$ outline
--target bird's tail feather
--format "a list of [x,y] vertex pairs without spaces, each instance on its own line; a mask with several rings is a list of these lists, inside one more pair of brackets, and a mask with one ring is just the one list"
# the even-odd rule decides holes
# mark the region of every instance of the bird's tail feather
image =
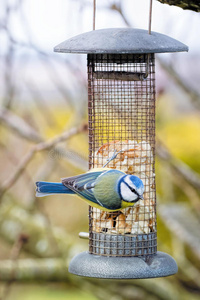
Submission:
[[74,192],[69,189],[61,183],[45,182],[39,181],[37,182],[36,183],[36,195],[37,197],[41,197],[54,194],[74,194]]

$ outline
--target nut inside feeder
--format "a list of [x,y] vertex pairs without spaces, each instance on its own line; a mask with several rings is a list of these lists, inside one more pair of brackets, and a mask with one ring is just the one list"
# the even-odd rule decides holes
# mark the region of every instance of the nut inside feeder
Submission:
[[177,273],[177,265],[172,257],[162,252],[157,252],[156,196],[155,173],[155,64],[154,53],[188,51],[187,46],[167,36],[153,32],[149,34],[147,30],[131,29],[117,29],[113,28],[93,31],[79,35],[62,43],[55,48],[55,52],[87,53],[88,69],[89,160],[89,168],[100,168],[106,164],[108,158],[113,156],[115,152],[121,152],[106,167],[121,170],[127,174],[136,175],[142,180],[145,188],[144,199],[139,201],[132,207],[128,207],[118,211],[108,212],[92,207],[89,208],[89,251],[81,253],[72,259],[69,268],[71,273],[83,276],[105,278],[143,278],[167,276]]

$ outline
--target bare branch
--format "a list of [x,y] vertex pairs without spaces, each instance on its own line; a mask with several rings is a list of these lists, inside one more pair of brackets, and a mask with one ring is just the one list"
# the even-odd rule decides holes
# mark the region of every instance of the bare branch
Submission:
[[53,138],[52,139],[45,142],[42,142],[38,144],[33,148],[36,150],[33,150],[37,152],[39,151],[48,150],[57,144],[66,140],[77,134],[82,132],[87,131],[87,125],[85,124],[77,128],[76,127],[72,128],[69,130]]
[[164,4],[172,5],[173,6],[177,6],[183,9],[191,10],[196,12],[200,12],[200,2],[195,0],[156,0]]
[[12,284],[15,280],[15,274],[16,266],[16,262],[20,254],[21,250],[23,246],[28,240],[28,236],[23,234],[20,234],[17,238],[17,239],[14,244],[11,250],[11,254],[10,257],[11,261],[13,264],[13,270],[12,270],[10,275],[11,275],[9,279],[6,283],[4,287],[3,292],[1,298],[1,300],[2,300],[6,299],[8,295]]
[[[164,61],[157,57],[157,59],[159,62],[162,68],[166,71],[179,87],[182,90],[187,94],[192,104],[199,110],[200,110],[200,96],[199,92],[195,90],[190,86],[189,86],[187,82],[182,79],[177,73],[173,67],[165,63]],[[131,23],[129,21],[124,14],[121,6],[119,5],[114,4],[109,7],[109,8],[118,12],[123,20],[127,26],[128,27],[132,27]],[[180,3],[186,3],[186,2],[190,3],[192,2],[188,0],[182,1],[169,1],[165,0],[167,1],[159,1],[164,3],[164,2],[169,4],[169,2]],[[200,10],[200,4],[198,4],[199,8]],[[196,3],[196,1],[192,1],[195,3]]]
[[[61,252],[63,256],[67,256],[69,251],[72,244],[72,240],[70,236],[66,233],[64,229],[56,226],[51,226],[51,231],[52,237],[49,236],[49,223],[46,218],[41,212],[33,210],[29,211],[15,203],[10,200],[4,200],[1,206],[0,215],[0,236],[6,241],[11,244],[15,243],[15,242],[21,234],[28,236],[28,242],[24,245],[23,250],[35,256],[40,257],[59,257]],[[55,245],[51,243],[57,243],[59,250],[53,246]]]
[[164,145],[160,143],[160,140],[159,143],[157,146],[157,155],[163,160],[167,161],[171,166],[174,171],[180,175],[189,183],[194,187],[199,190],[200,190],[200,175],[193,170],[186,164],[180,160],[172,156]]
[[0,189],[0,199],[4,194],[17,180],[23,172],[33,157],[35,153],[34,146],[24,157],[20,163],[19,164],[15,171],[2,185]]
[[194,282],[195,285],[199,288],[200,288],[200,282],[199,280],[200,276],[200,272],[197,265],[192,263],[191,262],[186,256],[184,244],[182,242],[177,236],[172,235],[172,243],[174,251],[173,252],[173,256],[175,259],[177,263],[182,274],[181,273],[181,278],[183,273],[185,278],[184,281],[188,281],[188,279]]
[[131,25],[127,18],[126,18],[124,13],[123,12],[122,8],[121,3],[118,3],[118,5],[115,3],[113,4],[109,7],[110,9],[115,11],[119,13],[122,18],[124,22],[127,26],[127,27],[131,27]]
[[174,81],[185,94],[188,95],[189,98],[194,107],[200,111],[200,93],[192,88],[193,87],[189,86],[187,82],[182,78],[180,76],[175,70],[172,66],[166,63],[161,59],[158,56],[157,59],[158,60],[160,65]]
[[7,127],[13,130],[22,137],[28,140],[28,141],[37,142],[37,143],[42,141],[42,137],[29,125],[21,118],[14,114],[10,111],[6,109],[0,109],[0,121],[4,123]]
[[83,125],[77,128],[76,127],[72,128],[68,131],[63,133],[48,141],[39,143],[33,146],[32,147],[28,153],[27,153],[19,164],[15,171],[3,184],[0,189],[0,197],[2,197],[5,192],[16,182],[19,177],[23,172],[29,163],[32,159],[35,153],[41,151],[48,150],[54,147],[59,143],[65,141],[75,135],[79,133],[83,132],[87,130],[87,128],[86,124]]
[[[54,281],[64,282],[66,283],[70,281],[77,285],[79,289],[88,290],[98,297],[98,299],[124,299],[128,300],[135,299],[141,299],[169,300],[181,299],[178,292],[168,280],[160,278],[158,282],[154,279],[129,281],[111,281],[105,280],[91,279],[80,277],[78,278],[67,272],[68,261],[60,258],[49,258],[47,259],[20,259],[15,269],[15,280],[19,282],[23,282],[39,280],[45,282]],[[12,270],[12,264],[10,260],[0,261],[0,277],[2,281],[6,281],[10,278]],[[142,298],[139,296],[138,295],[142,295]]]
[[163,222],[165,222],[167,226],[171,231],[174,234],[191,248],[198,258],[200,259],[200,251],[199,246],[200,240],[199,221],[191,211],[189,207],[189,205],[185,205],[175,204],[173,205],[160,205],[159,208],[159,213],[161,214]]
[[200,217],[200,197],[197,190],[189,183],[188,182],[184,177],[180,175],[180,176],[176,173],[172,180],[173,180],[173,183],[179,187],[185,194],[189,200],[191,204],[194,209],[196,214]]
[[[17,266],[15,266],[14,279],[16,281],[37,280],[41,280],[56,281],[63,280],[63,281],[67,280],[69,276],[66,267],[66,263],[63,259],[59,258],[48,258],[44,259],[21,259],[17,261]],[[9,280],[12,276],[13,270],[13,264],[11,260],[5,260],[0,262],[0,275],[1,281],[5,281]]]

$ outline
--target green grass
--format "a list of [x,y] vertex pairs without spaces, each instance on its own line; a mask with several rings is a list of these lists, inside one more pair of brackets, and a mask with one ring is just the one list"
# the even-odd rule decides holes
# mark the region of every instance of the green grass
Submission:
[[79,291],[78,289],[74,289],[62,286],[62,288],[59,287],[54,285],[55,286],[44,284],[46,285],[18,285],[12,286],[8,297],[7,296],[7,300],[97,300],[97,298],[90,294],[85,292]]

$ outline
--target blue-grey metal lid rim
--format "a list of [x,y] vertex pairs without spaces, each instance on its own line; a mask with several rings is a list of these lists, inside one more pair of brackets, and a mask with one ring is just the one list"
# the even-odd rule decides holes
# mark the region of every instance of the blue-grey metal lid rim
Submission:
[[147,30],[131,28],[110,28],[104,29],[96,30],[84,33],[71,38],[63,42],[55,47],[54,50],[56,52],[71,53],[94,53],[104,54],[108,53],[113,54],[122,53],[126,54],[131,53],[131,54],[144,53],[156,53],[175,52],[179,52],[188,51],[188,46],[166,35],[152,31],[150,35]]
[[124,257],[100,256],[87,253],[89,252],[84,252],[80,253],[74,257],[71,261],[69,265],[69,272],[76,275],[81,276],[98,278],[113,279],[133,279],[152,278],[163,277],[173,275],[177,273],[178,269],[177,265],[174,259],[169,255],[165,253],[157,251],[157,254],[148,257],[150,258],[146,261],[140,257]]

